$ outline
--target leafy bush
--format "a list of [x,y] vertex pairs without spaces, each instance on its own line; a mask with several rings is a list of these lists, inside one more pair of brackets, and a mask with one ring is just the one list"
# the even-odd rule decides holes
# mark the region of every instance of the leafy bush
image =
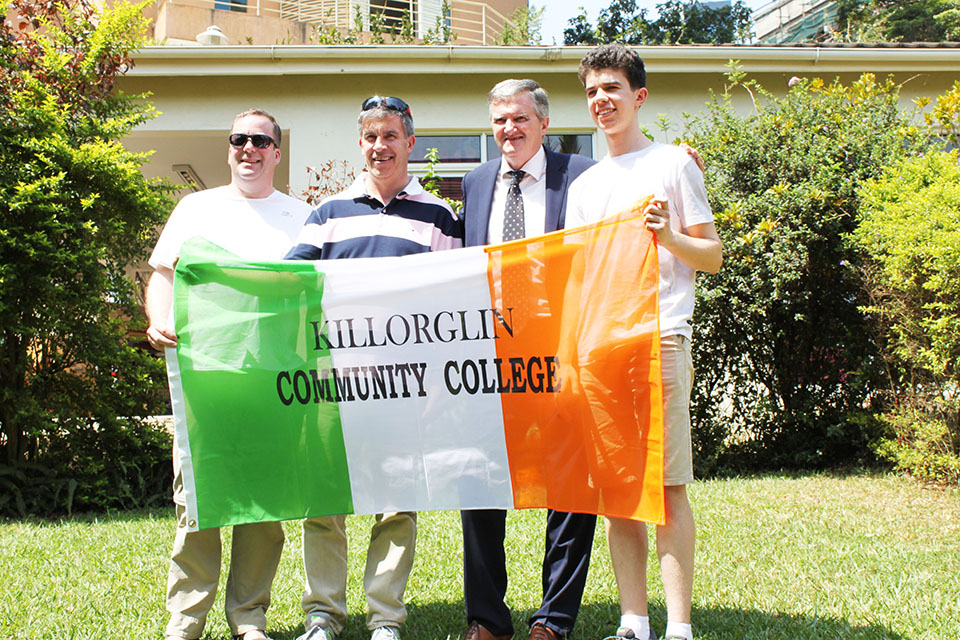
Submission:
[[913,0],[906,2],[899,0],[838,0],[837,5],[837,29],[828,35],[831,40],[877,43],[875,42],[938,42],[956,40],[960,33],[960,4],[955,0]]
[[24,517],[28,515],[47,516],[63,513],[149,507],[168,503],[173,475],[170,457],[172,437],[161,424],[147,420],[131,419],[117,420],[107,425],[99,425],[89,420],[72,419],[50,426],[35,438],[36,455],[28,461],[9,465],[0,464],[0,515]]
[[138,493],[131,474],[114,470],[138,468],[144,478],[162,474],[152,447],[162,436],[124,417],[156,414],[164,401],[163,364],[131,343],[132,330],[142,322],[132,282],[124,269],[147,252],[155,228],[170,212],[166,187],[141,175],[145,155],[127,152],[118,140],[156,113],[145,101],[119,95],[114,90],[115,78],[133,65],[129,53],[143,40],[147,25],[138,6],[120,2],[99,14],[86,0],[14,0],[10,21],[0,24],[0,240],[0,460],[5,499],[0,499],[0,511],[11,512],[60,510],[79,504],[92,508],[115,505]]
[[[930,112],[924,113],[924,119],[927,125],[933,128],[953,146],[960,146],[960,81],[955,81],[952,88],[937,98],[936,102]],[[930,100],[925,98],[918,101],[919,107],[926,107]]]
[[[918,153],[929,145],[926,128],[911,126],[912,116],[898,109],[898,86],[866,74],[849,86],[814,79],[796,82],[785,97],[774,97],[733,66],[725,92],[712,98],[704,115],[689,124],[690,139],[708,161],[707,186],[725,252],[725,264],[718,274],[699,277],[695,333],[696,380],[692,403],[699,473],[708,473],[719,468],[824,468],[868,460],[878,433],[876,390],[885,387],[884,362],[871,335],[869,320],[860,307],[866,302],[854,267],[859,256],[843,239],[856,226],[860,185],[893,159]],[[733,109],[731,91],[748,91],[756,104],[753,112],[742,116]]]
[[863,268],[864,283],[871,297],[867,308],[882,328],[894,384],[893,411],[885,418],[893,436],[883,440],[880,451],[899,467],[924,480],[960,483],[960,326],[960,170],[956,151],[949,153],[938,152],[896,163],[877,178],[861,186],[862,216],[850,239],[870,258]]

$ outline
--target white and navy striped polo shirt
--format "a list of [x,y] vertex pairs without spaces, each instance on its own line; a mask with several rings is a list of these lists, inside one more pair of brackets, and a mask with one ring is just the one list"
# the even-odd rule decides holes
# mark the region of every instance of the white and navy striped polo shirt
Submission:
[[295,245],[285,258],[309,260],[399,256],[463,247],[463,227],[445,201],[424,190],[416,178],[412,176],[406,187],[387,206],[366,192],[366,174],[362,173],[347,190],[324,199],[309,215]]

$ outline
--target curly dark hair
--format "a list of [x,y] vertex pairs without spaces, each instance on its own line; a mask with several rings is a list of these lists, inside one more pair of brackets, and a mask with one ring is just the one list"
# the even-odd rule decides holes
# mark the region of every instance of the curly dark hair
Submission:
[[646,87],[646,75],[643,61],[634,50],[619,43],[612,43],[599,46],[589,52],[582,58],[578,71],[580,82],[585,85],[586,74],[590,71],[605,69],[616,69],[624,73],[630,85],[631,89],[635,90]]

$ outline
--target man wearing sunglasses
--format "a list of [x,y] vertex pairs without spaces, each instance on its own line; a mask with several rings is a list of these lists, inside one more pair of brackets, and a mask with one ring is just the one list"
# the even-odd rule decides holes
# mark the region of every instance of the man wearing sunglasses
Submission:
[[[231,174],[230,184],[185,196],[175,208],[158,241],[149,261],[155,270],[150,279],[145,305],[150,324],[146,336],[155,349],[165,349],[168,358],[176,358],[177,337],[173,329],[172,306],[173,270],[184,241],[198,235],[248,260],[279,260],[293,243],[309,213],[309,205],[273,189],[274,172],[280,161],[281,130],[274,117],[260,110],[247,110],[236,117],[229,138],[227,159]],[[218,528],[187,533],[184,490],[178,460],[174,455],[174,498],[178,523],[168,576],[167,607],[171,616],[165,632],[167,640],[199,639],[215,597],[220,574],[221,542]],[[240,640],[265,640],[266,613],[270,600],[270,591],[285,539],[279,522],[235,525],[225,600],[226,617],[233,637]]]
[[[445,201],[425,191],[414,176],[407,174],[408,160],[416,141],[410,107],[400,98],[374,96],[364,101],[358,121],[361,148],[366,169],[347,190],[325,199],[310,215],[288,259],[332,259],[399,256],[462,247],[462,226]],[[370,535],[363,582],[368,606],[367,624],[372,640],[396,640],[407,614],[402,598],[413,563],[416,534],[416,512],[378,514]],[[346,624],[347,545],[344,516],[325,516],[303,521],[303,540],[306,587],[302,602],[306,617],[306,632],[297,640],[334,640]]]

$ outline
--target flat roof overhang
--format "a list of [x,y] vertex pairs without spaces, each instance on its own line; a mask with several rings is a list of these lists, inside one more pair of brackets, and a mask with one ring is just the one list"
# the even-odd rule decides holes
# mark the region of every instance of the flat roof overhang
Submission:
[[[547,47],[358,45],[354,46],[275,45],[271,46],[148,46],[136,51],[130,77],[268,75],[405,74],[469,74],[522,75],[575,72],[581,57],[593,47]],[[753,74],[764,73],[809,74],[927,72],[960,72],[960,47],[799,46],[794,47],[678,45],[674,46],[635,46],[650,71],[657,73],[726,73],[729,60],[738,60],[744,71]]]

